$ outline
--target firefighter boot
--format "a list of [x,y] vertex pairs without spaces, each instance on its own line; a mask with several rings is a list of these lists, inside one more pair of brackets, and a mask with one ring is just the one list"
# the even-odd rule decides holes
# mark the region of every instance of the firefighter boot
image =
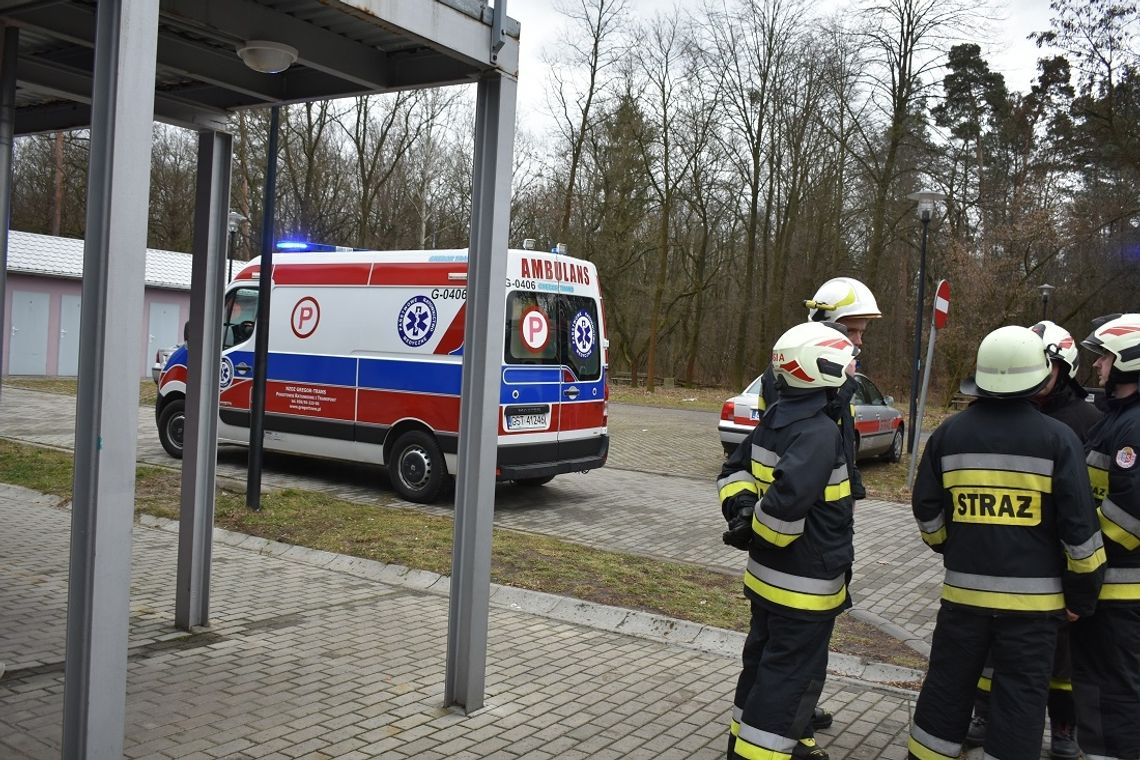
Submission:
[[794,760],[830,760],[829,754],[817,745],[814,738],[806,738],[800,740],[793,749],[791,756]]
[[979,747],[984,745],[986,737],[987,719],[985,716],[975,714],[972,718],[968,728],[967,734],[962,744],[966,747]]
[[830,728],[833,722],[833,714],[816,705],[812,714],[811,723],[812,728],[816,730]]
[[1070,725],[1054,722],[1051,726],[1051,734],[1050,757],[1054,760],[1077,760],[1082,757],[1081,751],[1076,741],[1075,728]]

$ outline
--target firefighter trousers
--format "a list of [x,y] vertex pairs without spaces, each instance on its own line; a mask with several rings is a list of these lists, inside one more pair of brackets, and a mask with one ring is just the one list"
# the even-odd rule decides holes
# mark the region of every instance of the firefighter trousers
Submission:
[[[1063,624],[1058,631],[1057,642],[1053,660],[1053,668],[1050,680],[1047,711],[1051,724],[1061,726],[1075,727],[1077,722],[1072,683],[1072,664],[1070,640],[1070,628],[1068,624]],[[992,681],[992,663],[988,657],[975,697],[974,714],[988,719],[989,699]]]
[[985,745],[985,756],[1005,760],[1029,760],[1040,755],[1049,681],[1060,617],[974,612],[943,603],[938,614],[928,671],[917,702],[909,745],[909,758],[921,760],[952,760],[958,758],[969,724],[976,685],[988,655],[992,658],[994,672]]
[[834,618],[807,620],[780,614],[752,601],[750,629],[742,653],[743,668],[736,688],[728,754],[729,760],[758,756],[777,758],[788,757],[798,739],[813,736],[810,720],[824,683],[828,658],[828,646],[834,625]]
[[1087,758],[1133,760],[1140,758],[1140,607],[1101,604],[1094,614],[1073,624],[1073,683],[1078,715],[1078,741]]

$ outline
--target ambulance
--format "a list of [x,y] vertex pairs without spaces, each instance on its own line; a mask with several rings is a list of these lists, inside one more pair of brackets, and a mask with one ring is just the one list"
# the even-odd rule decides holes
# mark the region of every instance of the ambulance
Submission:
[[[275,253],[273,264],[264,446],[265,450],[383,465],[395,490],[405,499],[426,504],[439,498],[456,469],[467,280],[467,250],[427,251],[300,251]],[[591,470],[605,465],[608,453],[607,338],[596,267],[561,253],[511,249],[507,252],[506,303],[499,382],[497,479],[529,486],[542,486],[558,474]],[[255,258],[226,286],[223,314],[223,353],[219,375],[219,443],[248,445],[260,263]],[[188,351],[184,345],[171,355],[159,378],[156,419],[163,448],[173,457],[181,458]]]

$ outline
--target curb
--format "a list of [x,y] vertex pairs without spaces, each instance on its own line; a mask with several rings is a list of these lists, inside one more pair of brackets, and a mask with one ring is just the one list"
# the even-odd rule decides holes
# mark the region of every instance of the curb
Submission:
[[[551,594],[495,584],[491,584],[489,603],[495,607],[679,646],[714,655],[737,659],[745,641],[746,634],[641,611],[609,606]],[[450,578],[436,573],[272,541],[215,527],[212,539],[217,543],[409,589],[444,596],[449,594]],[[911,694],[912,690],[899,684],[917,684],[925,676],[922,671],[882,663],[868,662],[856,656],[830,651],[828,669],[833,675]],[[176,521],[143,514],[136,517],[141,526],[178,534],[179,526]],[[910,640],[913,635],[896,626]]]

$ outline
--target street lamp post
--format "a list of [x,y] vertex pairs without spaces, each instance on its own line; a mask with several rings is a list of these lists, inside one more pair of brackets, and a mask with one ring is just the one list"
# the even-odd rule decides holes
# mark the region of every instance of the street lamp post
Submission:
[[227,246],[229,259],[228,264],[228,273],[227,282],[232,281],[232,273],[234,253],[234,242],[235,236],[243,222],[247,221],[247,217],[236,211],[230,211],[228,217],[229,246]]
[[1043,321],[1048,319],[1048,304],[1051,294],[1055,290],[1055,286],[1045,283],[1038,286],[1038,289],[1041,294],[1043,308],[1042,317]]
[[908,199],[916,201],[918,214],[922,224],[916,305],[916,313],[914,331],[914,345],[913,362],[909,404],[910,434],[908,441],[908,453],[913,456],[920,440],[921,421],[917,420],[917,398],[919,390],[919,375],[921,360],[921,344],[922,322],[924,303],[926,254],[929,224],[936,202],[945,199],[945,194],[937,191],[921,191],[907,195]]

